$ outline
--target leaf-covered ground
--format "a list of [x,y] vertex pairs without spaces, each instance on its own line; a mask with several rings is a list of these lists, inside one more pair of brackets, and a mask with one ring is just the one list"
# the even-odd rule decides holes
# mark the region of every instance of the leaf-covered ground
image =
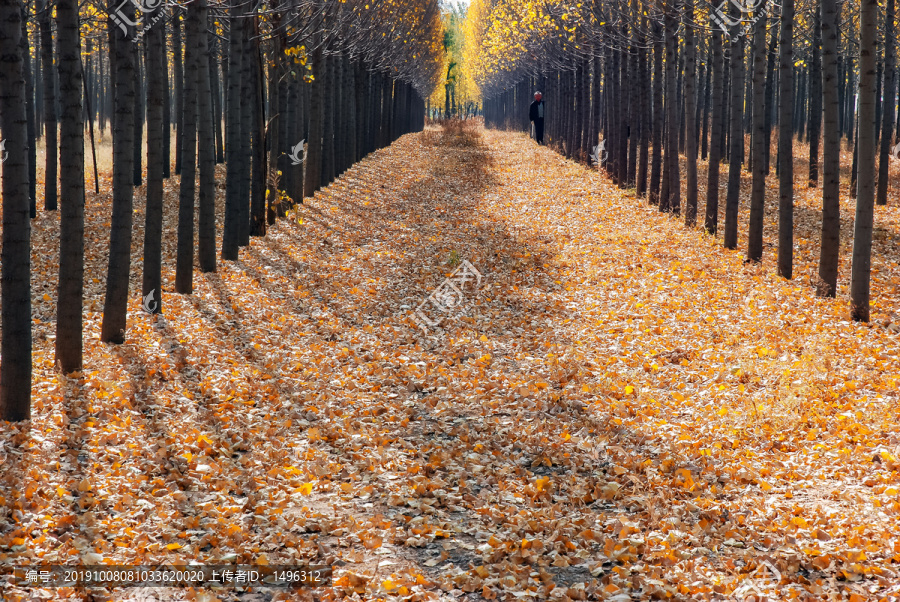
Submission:
[[[757,591],[776,599],[886,600],[900,594],[900,490],[897,425],[900,360],[897,326],[882,308],[897,307],[898,207],[880,208],[872,325],[849,323],[846,299],[818,300],[808,282],[818,255],[813,226],[799,219],[797,280],[787,282],[773,275],[770,248],[763,266],[746,266],[741,255],[610,185],[602,176],[512,133],[428,129],[367,157],[213,275],[196,273],[194,295],[165,294],[161,319],[140,312],[143,188],[138,194],[131,311],[126,344],[112,347],[98,342],[110,195],[89,196],[86,368],[81,375],[57,376],[52,367],[58,218],[42,214],[35,224],[35,405],[31,424],[3,426],[0,443],[0,564],[205,562],[335,563],[335,587],[294,597],[408,600],[724,599]],[[463,258],[484,274],[469,314],[423,333],[409,317]],[[130,600],[135,591],[5,589],[4,598]],[[169,589],[155,592],[167,600],[287,599],[285,592],[199,592]],[[174,265],[176,177],[167,184],[165,265]],[[799,214],[816,212],[814,194],[798,194]]]

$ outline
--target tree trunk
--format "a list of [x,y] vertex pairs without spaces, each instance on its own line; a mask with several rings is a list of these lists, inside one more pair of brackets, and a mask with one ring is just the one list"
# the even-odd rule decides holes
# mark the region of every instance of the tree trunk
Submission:
[[714,27],[711,40],[712,48],[712,88],[710,97],[711,123],[708,170],[706,210],[704,227],[709,234],[715,236],[717,232],[719,195],[720,186],[719,179],[722,146],[721,137],[724,124],[724,81],[725,77],[723,53],[723,41],[722,30],[718,27]]
[[57,183],[58,177],[58,127],[56,113],[55,74],[51,19],[52,5],[50,0],[42,0],[38,15],[41,41],[41,53],[43,88],[45,139],[45,186],[44,209],[48,211],[57,211],[58,195]]
[[144,111],[143,100],[144,96],[142,83],[141,70],[141,64],[140,41],[136,39],[133,43],[134,63],[135,67],[134,71],[135,107],[134,112],[133,179],[133,186],[141,186],[143,182],[142,163],[143,135],[143,116]]
[[[329,55],[325,60],[324,94],[325,92],[324,109],[323,142],[322,185],[326,186],[333,181],[335,174],[335,132],[334,123],[335,95],[336,88],[335,83],[335,68],[337,60],[335,56]],[[393,126],[390,131],[393,140]]]
[[250,229],[249,234],[253,236],[265,236],[267,221],[265,197],[266,191],[266,163],[264,89],[264,76],[261,63],[260,51],[256,41],[256,33],[254,30],[253,52],[249,57],[252,73],[252,92],[249,100],[251,105],[252,149],[252,155]]
[[[669,171],[671,167],[668,146],[669,142],[668,133],[672,126],[669,119],[670,98],[667,90],[665,93],[663,111],[664,111],[663,124],[661,130],[661,146],[664,147],[665,155],[662,159],[662,167],[660,185],[659,205],[658,209],[661,211],[669,211]],[[667,65],[663,83],[664,89],[668,89],[668,63]],[[666,48],[668,45],[668,39],[664,43]],[[613,121],[613,116],[610,114],[610,121]]]
[[[621,108],[619,102],[618,90],[619,80],[619,54],[617,50],[611,48],[608,53],[607,89],[605,90],[606,108],[606,116],[604,129],[606,169],[614,183],[618,184],[618,169],[617,165],[618,155],[617,150],[620,121],[619,117]],[[567,120],[568,110],[563,113],[563,119]],[[612,118],[613,114],[617,115],[617,119]],[[568,79],[565,79],[566,85],[568,85]]]
[[81,61],[81,43],[77,0],[56,0],[59,83],[61,113],[60,159],[61,169],[61,203],[59,279],[55,349],[56,359],[63,373],[78,371],[82,366],[82,326],[84,247],[84,131],[82,98],[83,80]]
[[[377,112],[375,98],[379,83],[377,70],[367,70],[365,76],[365,101],[362,106],[364,107],[365,113],[366,128],[364,132],[364,154],[367,155],[375,150],[374,142],[375,138],[375,132],[377,128]],[[308,134],[311,120],[310,120],[312,108],[311,100],[314,88],[312,84],[305,85],[305,93],[307,112],[307,117],[306,121]],[[441,108],[438,106],[435,110],[440,113]]]
[[703,123],[707,99],[709,83],[708,75],[709,71],[709,61],[704,59],[702,47],[704,38],[699,37],[695,39],[695,61],[697,76],[695,87],[695,116],[694,121],[695,129],[693,133],[695,138],[695,145],[699,158],[701,146],[701,134],[703,130]]
[[[646,196],[647,191],[649,159],[649,146],[651,119],[649,111],[651,105],[648,98],[648,90],[650,86],[650,75],[647,62],[647,52],[644,46],[643,37],[638,44],[638,57],[640,85],[640,104],[639,113],[640,143],[636,184],[636,194],[640,197]],[[599,56],[595,63],[595,79],[599,82]],[[646,21],[642,18],[641,32],[646,31]],[[592,96],[596,103],[599,99],[599,95]],[[596,134],[592,143],[597,145]]]
[[[838,110],[841,138],[846,134],[845,113],[844,109],[845,103],[845,98],[847,94],[845,83],[846,77],[843,56],[839,54],[837,57],[838,81]],[[839,53],[841,48],[836,47]]]
[[[311,85],[310,95],[309,120],[310,118],[308,149],[306,156],[306,161],[304,183],[304,197],[312,197],[320,187],[322,167],[322,147],[324,112],[324,77],[325,63],[321,43],[316,41],[312,54],[312,60],[314,79]],[[370,102],[377,103],[381,101],[381,90],[379,85],[376,89]],[[375,127],[382,125],[375,121]]]
[[348,115],[346,87],[346,58],[344,53],[334,56],[335,80],[334,124],[335,140],[335,176],[342,174],[346,166],[346,129],[348,121]]
[[[627,188],[636,188],[636,183],[638,164],[639,122],[642,118],[640,112],[640,93],[638,87],[639,83],[638,54],[635,41],[633,38],[628,53],[628,129]],[[589,98],[585,95],[585,101],[589,103]],[[588,154],[591,149],[587,148]]]
[[215,163],[219,164],[224,162],[224,149],[222,133],[222,114],[220,81],[218,63],[218,39],[213,29],[213,35],[208,36],[210,48],[208,63],[213,107],[213,117],[215,137]]
[[184,110],[181,122],[183,129],[181,136],[182,153],[177,232],[177,245],[175,291],[182,294],[193,294],[194,227],[195,197],[197,164],[198,77],[201,64],[198,43],[201,25],[198,2],[194,1],[188,5],[185,22],[184,49],[185,76],[183,84],[183,104]]
[[796,107],[793,116],[793,120],[798,138],[798,142],[803,143],[805,134],[805,126],[807,121],[804,117],[806,113],[805,108],[805,102],[808,92],[808,79],[806,69],[802,68],[798,68],[799,78],[799,84],[797,88],[797,93],[795,98],[796,102]]
[[703,107],[701,141],[701,160],[708,160],[709,144],[709,137],[710,115],[712,100],[712,82],[713,60],[713,40],[711,36],[708,44],[706,65]]
[[355,103],[357,119],[356,140],[356,150],[355,161],[359,161],[363,159],[366,154],[366,138],[365,134],[368,128],[368,118],[367,101],[368,97],[367,84],[367,71],[364,63],[360,60],[356,64],[355,76],[356,80],[355,84],[356,98]]
[[[624,189],[628,187],[628,179],[629,155],[628,151],[629,135],[634,114],[629,103],[629,72],[631,60],[629,49],[624,47],[619,53],[620,58],[617,91],[618,89],[618,97],[617,101],[621,110],[620,114],[626,119],[619,122],[616,151],[617,155],[618,181],[619,188]],[[572,85],[581,87],[576,79]],[[581,110],[575,107],[580,115]],[[627,32],[623,32],[627,38]]]
[[[393,143],[399,136],[400,127],[399,126],[400,119],[399,108],[401,103],[402,87],[400,80],[394,79],[392,82],[392,93],[388,105],[391,118],[389,131],[390,135],[387,145]],[[455,91],[451,87],[451,109],[455,118]],[[511,118],[510,125],[514,127],[517,121],[513,112],[509,113]],[[510,90],[510,107],[514,107],[514,90]],[[326,133],[327,131],[327,119],[326,121]]]
[[345,169],[353,165],[358,159],[357,132],[359,127],[358,118],[359,108],[357,102],[357,92],[356,87],[358,82],[355,76],[358,70],[356,66],[356,61],[351,62],[348,55],[345,59],[347,62],[345,75],[347,118],[347,123],[345,133],[347,137],[346,162]]
[[[587,161],[590,155],[591,146],[590,141],[591,131],[590,86],[590,76],[591,62],[587,60],[579,60],[579,68],[583,78],[577,83],[577,122],[576,143],[579,157],[583,160]],[[517,113],[520,119],[520,126],[522,131],[530,132],[531,124],[530,120],[526,120],[533,97],[532,90],[536,90],[536,86],[531,85],[530,78],[521,85],[522,97],[517,106]]]
[[[857,197],[857,180],[859,151],[858,127],[857,132],[853,140],[851,169],[850,180],[850,197],[855,200]],[[858,119],[858,114],[855,118]]]
[[[170,89],[168,69],[168,57],[167,36],[165,30],[165,24],[160,24],[162,37],[160,43],[163,63],[161,68],[162,84],[162,94],[161,98],[162,106],[162,119],[163,123],[161,145],[162,177],[167,180],[171,175],[171,139],[172,109],[170,99]],[[150,120],[149,109],[150,85],[148,72],[148,146],[150,145],[149,124]],[[148,147],[148,180],[150,168],[149,164],[150,152]],[[149,193],[149,182],[148,184],[148,195]]]
[[[223,151],[226,153],[225,158],[227,161],[227,133],[226,135],[229,101],[229,75],[230,33],[229,29],[229,37],[223,36],[223,42],[221,48],[221,52],[220,63],[222,75],[222,108],[223,130]],[[226,2],[224,6],[229,6]]]
[[[732,27],[732,39],[730,49],[730,60],[731,78],[730,87],[731,95],[729,145],[729,168],[725,216],[724,247],[728,249],[736,249],[738,238],[738,221],[741,169],[743,149],[743,112],[744,76],[743,36],[738,35],[739,25]],[[731,5],[733,18],[739,18],[739,12],[735,6]]]
[[0,420],[15,421],[28,420],[30,416],[32,362],[31,301],[30,280],[31,276],[28,160],[25,151],[29,145],[27,126],[23,57],[18,50],[23,29],[20,3],[14,0],[0,0],[0,130],[5,141],[8,154],[2,168],[2,249],[0,253],[0,283],[2,335],[0,344]]
[[230,27],[229,40],[227,88],[225,145],[226,157],[226,193],[222,248],[222,260],[233,261],[238,260],[239,240],[240,200],[241,187],[240,180],[241,169],[239,165],[242,161],[240,140],[241,136],[241,111],[242,43],[243,37],[242,33],[241,0],[231,0],[229,7],[229,15]]
[[173,61],[175,108],[176,129],[175,158],[175,174],[180,176],[182,167],[182,151],[184,100],[184,66],[182,36],[182,10],[176,5],[173,9],[172,25],[173,53]]
[[197,12],[197,81],[198,111],[197,116],[198,144],[199,186],[198,202],[199,206],[198,227],[198,259],[199,267],[202,272],[212,272],[216,270],[216,244],[215,199],[216,188],[215,175],[216,152],[213,99],[210,72],[215,63],[215,58],[209,51],[209,36],[208,31],[210,24],[207,0],[194,0]]
[[[129,289],[133,216],[133,178],[134,108],[135,104],[134,75],[133,31],[129,26],[127,35],[110,19],[108,25],[112,81],[114,94],[112,128],[113,132],[113,190],[108,269],[101,334],[101,341],[119,344],[124,343],[127,324],[127,309]],[[110,4],[111,13],[119,3],[114,2]]]
[[[143,310],[152,313],[162,313],[162,283],[161,279],[162,249],[163,190],[164,168],[168,160],[162,143],[167,122],[163,119],[164,107],[168,102],[165,71],[166,67],[165,29],[161,26],[153,26],[146,32],[147,112],[147,174],[143,261],[142,288]],[[154,19],[161,14],[161,7],[152,13]]]
[[653,19],[652,29],[654,42],[653,71],[653,107],[652,150],[649,196],[649,204],[659,204],[661,171],[662,161],[661,148],[662,134],[664,123],[662,89],[662,80],[663,76],[662,59],[664,51],[664,43],[661,26],[658,19]]
[[882,79],[883,74],[882,71],[883,66],[879,58],[881,57],[876,57],[876,62],[877,62],[875,83],[876,87],[875,96],[875,122],[876,126],[875,131],[875,143],[877,147],[880,138],[881,115]]
[[778,274],[787,279],[792,278],[793,253],[793,161],[792,132],[793,128],[791,107],[793,103],[793,38],[794,0],[783,0],[781,19],[779,101],[780,112],[779,121],[778,171],[779,175],[779,232],[778,255]]
[[[383,127],[381,148],[388,146],[393,142],[393,98],[394,82],[390,75],[386,75],[383,79],[383,96],[382,109]],[[325,96],[325,106],[327,112],[327,96]],[[323,140],[323,153],[325,148]],[[321,184],[326,185],[327,181]]]
[[814,11],[812,48],[809,78],[810,84],[808,133],[809,147],[809,166],[808,187],[813,188],[818,187],[819,171],[819,146],[821,134],[822,106],[822,79],[820,47],[821,43],[819,22],[820,18],[819,11]]
[[870,288],[872,237],[874,210],[874,184],[875,176],[874,163],[875,123],[875,64],[878,0],[860,0],[860,36],[858,134],[857,152],[858,156],[858,187],[856,207],[850,289],[851,301],[851,316],[856,321],[868,322],[870,315],[869,300]]
[[723,122],[719,141],[721,156],[727,161],[729,160],[730,150],[729,144],[730,142],[731,106],[730,98],[731,96],[730,84],[731,86],[730,39],[725,38],[722,43],[723,63],[723,80],[722,97],[720,101],[723,111]]
[[[289,139],[296,143],[307,139],[306,124],[308,113],[308,86],[299,75],[288,80],[290,106],[294,117],[288,124]],[[293,173],[290,182],[290,186],[287,190],[288,194],[288,203],[279,206],[278,216],[284,217],[288,208],[296,203],[302,203],[303,194],[304,172],[305,165],[301,163],[297,166],[290,166],[289,171]]]
[[766,36],[765,2],[757,8],[757,16],[752,41],[752,67],[753,71],[752,94],[752,187],[751,192],[747,260],[755,263],[762,259],[763,247],[763,225],[765,206],[765,113]]
[[877,205],[887,205],[888,183],[892,137],[894,125],[896,101],[896,88],[895,29],[894,25],[895,9],[895,0],[886,0],[885,38],[884,36],[885,63],[884,108],[882,112],[881,133],[879,160],[878,185],[876,199]]
[[697,181],[697,154],[696,117],[697,109],[696,72],[696,48],[692,29],[694,14],[693,0],[686,0],[684,36],[685,69],[684,80],[684,103],[686,135],[685,147],[686,161],[686,199],[685,220],[687,226],[692,227],[696,224],[698,186]]
[[339,177],[344,168],[345,154],[345,148],[346,108],[345,104],[346,98],[344,82],[344,57],[342,53],[333,56],[334,66],[333,110],[334,130],[334,151],[335,155],[334,174],[335,178]]
[[776,46],[778,42],[779,28],[771,27],[771,35],[770,44],[768,50],[766,84],[766,107],[765,111],[766,115],[765,154],[765,174],[768,176],[770,172],[771,152],[771,141],[774,116],[776,63]]
[[679,136],[678,104],[677,99],[679,95],[677,87],[678,55],[678,37],[677,33],[678,23],[677,16],[680,8],[678,0],[668,0],[666,15],[666,109],[667,133],[666,158],[668,165],[668,195],[660,198],[660,211],[671,211],[677,216],[680,212],[680,172],[678,148]]
[[289,196],[294,184],[296,170],[303,168],[294,166],[289,158],[292,151],[292,147],[301,141],[294,139],[293,128],[295,120],[296,102],[291,102],[290,95],[295,92],[294,85],[294,77],[291,73],[291,67],[289,62],[281,74],[281,83],[278,96],[271,101],[277,105],[279,117],[278,122],[280,151],[277,162],[278,169],[281,173],[279,186],[282,204],[278,206],[277,210],[279,214],[284,211],[283,205],[289,202],[285,196]]
[[97,96],[98,118],[100,132],[102,138],[106,124],[108,112],[107,104],[108,96],[106,93],[107,77],[106,60],[104,60],[104,47],[102,38],[98,37],[98,66],[99,76],[97,82]]
[[[744,134],[752,134],[752,112],[747,105],[752,105],[752,88],[753,78],[749,77],[745,70],[744,80],[745,88],[745,92],[743,97],[746,110],[744,112],[743,120]],[[750,54],[747,58],[747,66],[752,70],[752,42],[751,44]],[[742,158],[742,163],[747,162],[748,158],[745,154]],[[746,153],[746,145],[742,145],[742,152]],[[748,165],[748,171],[751,169]]]
[[277,104],[282,84],[280,80],[284,58],[284,37],[281,22],[281,15],[277,0],[272,5],[273,32],[274,31],[272,60],[268,61],[268,126],[266,134],[269,155],[267,165],[268,169],[266,198],[267,202],[267,224],[274,224],[279,202],[278,195],[277,177],[273,172],[278,169],[281,121]]
[[252,24],[257,16],[254,8],[241,23],[243,30],[243,58],[241,64],[241,125],[240,146],[241,150],[240,175],[241,188],[239,208],[240,214],[238,233],[239,246],[249,246],[250,222],[251,163],[252,156],[251,149],[252,109],[253,97],[252,74],[252,62],[254,43],[252,39]]
[[[896,140],[900,141],[900,115],[895,111],[895,116],[894,121],[896,122],[895,139]],[[894,80],[895,84],[900,83],[900,73],[894,73]],[[890,93],[894,95],[896,102],[897,98],[897,94],[900,93],[896,88]]]
[[[576,141],[577,123],[576,103],[577,99],[576,76],[576,70],[573,69],[568,72],[568,87],[567,92],[568,106],[567,141],[567,156],[570,158],[575,158],[578,148],[578,142]],[[610,155],[616,158],[614,166],[617,170],[617,176],[616,181],[617,185],[624,183],[624,174],[619,178],[619,170],[623,165],[619,162],[620,156],[620,151],[618,134],[610,151]],[[616,69],[616,92],[619,93],[620,87],[620,82],[619,77],[621,65],[617,62]],[[515,104],[511,101],[510,108],[515,113]],[[621,130],[622,126],[621,121],[618,126]]]
[[[678,62],[676,68],[677,77],[676,88],[679,92],[677,96],[678,108],[677,106],[678,124],[678,145],[679,153],[685,153],[685,133],[686,129],[685,114],[685,105],[683,93],[685,89],[684,86],[684,76],[685,58],[683,52],[679,52],[679,41],[676,37],[676,53],[678,53]],[[679,13],[682,12],[679,5]]]
[[21,18],[22,30],[20,38],[20,49],[23,60],[23,73],[25,81],[27,132],[28,146],[27,150],[29,189],[29,211],[31,219],[36,217],[36,136],[34,86],[32,79],[31,58],[27,28],[27,14],[24,2],[21,7]]
[[822,52],[822,78],[824,125],[822,210],[822,230],[817,288],[817,295],[825,297],[835,297],[840,245],[840,209],[839,200],[840,168],[840,117],[839,90],[837,83],[839,78],[838,63],[838,15],[837,0],[820,0]]
[[[43,77],[41,43],[41,35],[39,23],[35,26],[34,49],[34,62],[35,70],[34,74],[36,129],[37,139],[39,140],[43,137],[44,127],[44,120],[43,113],[44,109],[43,92]],[[35,13],[39,9],[35,6]]]
[[856,115],[856,107],[859,101],[855,92],[857,83],[855,79],[855,73],[853,69],[853,62],[852,57],[848,57],[847,62],[848,81],[846,87],[847,91],[845,95],[845,113],[846,111],[845,123],[847,127],[847,134],[848,140],[855,140],[855,128],[857,124],[858,115]]
[[[379,100],[380,96],[379,92],[381,88],[381,75],[379,71],[375,70],[370,73],[368,111],[369,114],[368,119],[370,124],[367,133],[367,146],[369,154],[376,149],[377,134],[379,126],[380,105]],[[310,99],[309,109],[310,119],[308,122],[310,125],[310,132],[312,131],[313,103],[313,98],[315,94],[315,82],[310,87],[309,97]],[[496,127],[496,122],[492,120],[491,127]]]

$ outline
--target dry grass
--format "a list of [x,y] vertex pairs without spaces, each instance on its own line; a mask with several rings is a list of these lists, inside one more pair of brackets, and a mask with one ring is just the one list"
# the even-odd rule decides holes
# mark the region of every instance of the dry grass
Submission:
[[442,132],[442,144],[450,146],[476,148],[483,146],[483,139],[476,120],[449,119],[441,122]]
[[435,147],[441,145],[441,130],[436,126],[430,125],[425,128],[421,134],[421,143],[427,147]]

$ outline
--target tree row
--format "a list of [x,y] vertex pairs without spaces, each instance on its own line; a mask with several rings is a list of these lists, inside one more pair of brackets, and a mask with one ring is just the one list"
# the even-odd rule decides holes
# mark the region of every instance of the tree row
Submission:
[[[486,123],[493,127],[527,129],[532,91],[542,89],[547,101],[547,134],[551,143],[569,157],[585,160],[597,149],[597,160],[621,188],[633,188],[661,210],[683,216],[688,227],[695,225],[700,210],[697,158],[709,160],[702,225],[711,235],[719,232],[719,201],[725,204],[724,247],[737,248],[742,168],[752,173],[746,260],[758,263],[763,255],[763,222],[766,197],[778,195],[777,272],[785,278],[793,277],[794,141],[808,141],[810,187],[822,186],[821,252],[817,277],[818,294],[835,296],[840,248],[840,140],[853,147],[850,192],[856,199],[850,291],[852,319],[869,321],[872,236],[875,206],[887,204],[891,154],[898,131],[897,106],[896,18],[894,0],[845,2],[818,0],[795,6],[794,0],[760,3],[752,10],[741,10],[737,3],[726,2],[717,7],[686,0],[569,4],[559,2],[525,3],[506,0],[475,0],[469,14],[475,19],[470,42],[479,48],[473,74],[483,93]],[[778,174],[778,193],[768,191],[764,182],[772,167]],[[721,170],[727,170],[727,183],[720,187]],[[770,142],[777,127],[777,145]]]
[[[90,135],[95,193],[100,191],[95,152],[95,125],[111,132],[113,151],[110,240],[101,340],[117,344],[125,341],[135,193],[146,195],[141,295],[149,312],[163,311],[162,255],[164,180],[179,174],[174,292],[191,294],[195,264],[203,272],[215,271],[218,259],[234,261],[251,236],[264,236],[268,225],[372,151],[423,125],[426,99],[437,84],[442,68],[442,25],[437,0],[271,0],[267,2],[191,0],[181,5],[136,6],[131,1],[81,5],[71,0],[42,0],[34,6],[15,0],[0,0],[0,136],[8,153],[2,165],[2,341],[0,345],[0,419],[25,420],[30,413],[31,355],[30,221],[40,204],[44,211],[60,211],[60,256],[56,332],[56,362],[66,374],[83,367],[83,316],[85,169],[85,131]],[[225,162],[224,233],[216,240],[216,163]],[[43,200],[37,198],[36,140],[43,136],[47,151]]]

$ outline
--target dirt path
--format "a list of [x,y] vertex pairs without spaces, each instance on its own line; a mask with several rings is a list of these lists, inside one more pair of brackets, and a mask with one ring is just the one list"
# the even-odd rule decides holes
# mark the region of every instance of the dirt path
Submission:
[[[168,562],[335,563],[336,588],[304,593],[304,597],[378,599],[722,599],[757,588],[777,598],[875,600],[897,594],[898,528],[898,339],[891,329],[849,324],[844,303],[816,300],[810,287],[783,281],[630,196],[519,134],[490,132],[455,136],[428,129],[372,154],[214,275],[195,274],[195,295],[164,294],[165,319],[156,321],[140,313],[136,294],[126,345],[111,348],[96,342],[99,314],[90,314],[86,370],[80,379],[56,379],[52,371],[52,340],[41,337],[36,379],[40,397],[30,431],[2,433],[0,563],[73,563],[88,557],[122,565]],[[423,332],[410,316],[465,259],[481,274],[480,289],[459,285],[470,310]],[[218,594],[221,599],[286,599],[284,593]],[[97,205],[90,228],[102,232],[102,210]],[[94,599],[128,599],[135,592],[117,591]],[[54,590],[51,597],[83,597],[81,592]],[[181,590],[164,590],[159,598],[183,599]]]

